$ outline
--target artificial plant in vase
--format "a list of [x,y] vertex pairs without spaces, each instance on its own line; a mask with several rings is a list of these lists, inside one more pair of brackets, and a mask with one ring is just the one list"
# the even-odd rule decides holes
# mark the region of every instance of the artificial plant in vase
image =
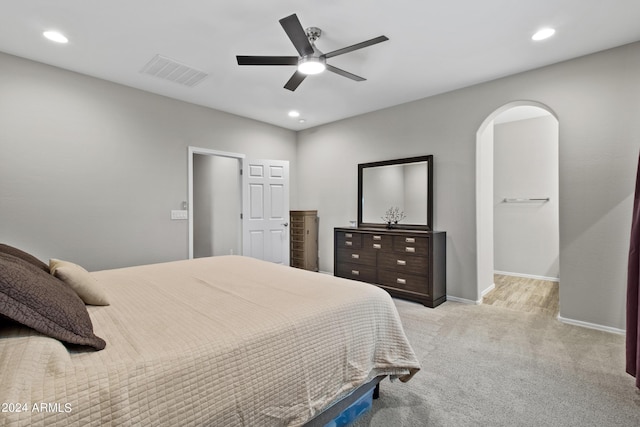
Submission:
[[390,207],[381,218],[384,220],[387,225],[387,228],[391,228],[395,225],[400,221],[406,217],[405,213],[397,207]]

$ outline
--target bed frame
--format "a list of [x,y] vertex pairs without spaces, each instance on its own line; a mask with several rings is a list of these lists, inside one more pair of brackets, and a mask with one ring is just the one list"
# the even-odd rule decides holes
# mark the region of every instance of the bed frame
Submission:
[[336,418],[346,410],[350,406],[359,400],[360,398],[373,389],[373,399],[377,399],[379,396],[379,392],[380,382],[387,376],[379,376],[368,382],[362,385],[356,389],[350,394],[330,406],[303,425],[306,427],[323,427],[328,423]]

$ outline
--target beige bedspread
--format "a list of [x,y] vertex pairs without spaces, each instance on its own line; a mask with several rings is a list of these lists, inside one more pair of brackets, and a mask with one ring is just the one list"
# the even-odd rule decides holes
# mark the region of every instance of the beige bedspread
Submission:
[[103,307],[89,307],[95,333],[107,341],[106,349],[96,352],[72,352],[55,340],[21,327],[0,329],[0,405],[0,426],[179,426],[196,425],[219,426],[278,426],[302,424],[338,398],[377,375],[390,374],[408,380],[420,366],[404,334],[394,305],[387,293],[373,286],[237,256],[225,256],[103,271],[92,273],[105,288],[112,305]]

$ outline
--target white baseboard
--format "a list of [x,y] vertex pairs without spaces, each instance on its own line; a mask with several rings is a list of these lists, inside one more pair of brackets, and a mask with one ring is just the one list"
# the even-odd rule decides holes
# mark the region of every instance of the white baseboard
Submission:
[[447,301],[450,301],[457,302],[465,304],[478,305],[482,303],[482,301],[481,300],[475,301],[447,295],[446,297]]
[[482,291],[480,296],[482,301],[482,298],[488,293],[495,289],[495,283],[491,283],[493,284],[491,285],[483,291]]
[[559,315],[558,314],[557,318],[560,322],[571,325],[579,326],[591,329],[622,335],[626,334],[626,330],[606,326],[587,322],[572,319],[564,318]]
[[495,270],[494,273],[495,274],[510,276],[528,278],[539,280],[542,280],[555,282],[559,282],[561,280],[557,277],[551,277],[534,275],[528,274],[511,272],[499,271]]
[[[582,321],[571,319],[564,318],[558,315],[557,320],[563,323],[571,325],[583,327],[600,331],[622,335],[626,334],[626,330],[606,326]],[[459,302],[464,304],[477,305],[482,304],[482,299],[478,301],[471,300],[447,295],[447,301]],[[490,291],[494,286],[490,286],[483,295]]]

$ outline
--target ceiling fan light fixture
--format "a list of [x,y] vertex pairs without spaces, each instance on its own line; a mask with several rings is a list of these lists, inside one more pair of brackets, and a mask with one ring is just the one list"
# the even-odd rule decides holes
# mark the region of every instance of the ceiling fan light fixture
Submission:
[[312,75],[322,73],[326,68],[326,63],[324,58],[317,57],[311,56],[299,58],[298,67],[298,71],[304,74],[308,75]]
[[322,52],[314,45],[323,32],[316,27],[303,28],[296,14],[292,14],[279,21],[285,32],[293,44],[299,56],[256,56],[236,55],[237,65],[249,65],[272,66],[282,65],[289,66],[297,66],[296,70],[283,87],[288,90],[293,91],[306,79],[307,75],[318,74],[326,70],[355,81],[365,81],[366,79],[326,63],[327,59],[354,51],[389,40],[387,36],[381,36],[326,53]]

